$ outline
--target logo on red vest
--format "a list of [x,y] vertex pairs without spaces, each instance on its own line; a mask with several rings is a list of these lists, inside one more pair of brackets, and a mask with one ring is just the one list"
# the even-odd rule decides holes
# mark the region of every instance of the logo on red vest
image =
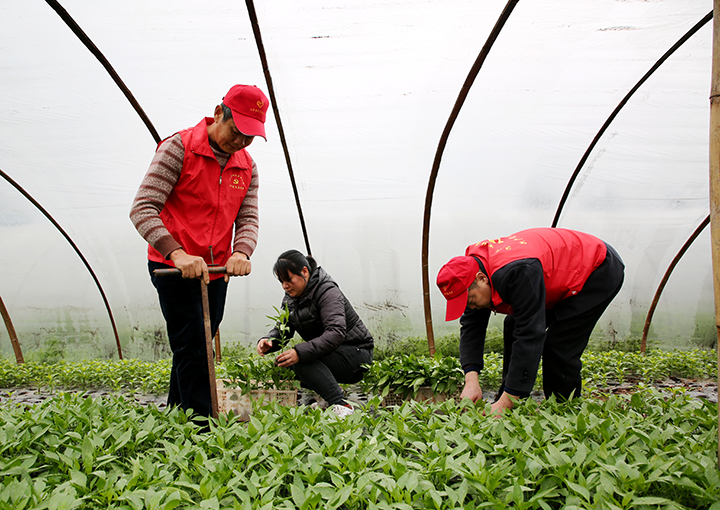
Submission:
[[241,190],[245,189],[245,184],[242,175],[236,174],[231,176],[229,184],[230,188],[235,189]]

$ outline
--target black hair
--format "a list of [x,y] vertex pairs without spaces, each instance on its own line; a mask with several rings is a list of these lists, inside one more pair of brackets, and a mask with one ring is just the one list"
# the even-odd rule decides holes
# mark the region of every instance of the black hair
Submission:
[[288,250],[280,255],[273,267],[273,272],[277,279],[282,283],[291,279],[290,273],[300,275],[304,267],[307,267],[311,276],[317,267],[317,264],[311,255],[306,256],[296,250]]
[[223,112],[223,117],[222,121],[225,122],[230,119],[233,118],[231,109],[223,103],[221,103],[221,105]]

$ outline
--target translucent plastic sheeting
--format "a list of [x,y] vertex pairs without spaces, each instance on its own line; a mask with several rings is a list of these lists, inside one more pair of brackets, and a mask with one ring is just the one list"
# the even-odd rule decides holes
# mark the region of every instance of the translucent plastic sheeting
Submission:
[[[430,1],[338,2],[309,0],[256,2],[258,18],[314,257],[336,280],[377,337],[425,335],[421,281],[421,244],[425,194],[438,142],[464,80],[506,2],[497,1]],[[436,334],[457,331],[458,323],[443,323],[444,300],[433,284],[439,266],[474,242],[531,227],[550,225],[569,177],[600,127],[626,93],[677,40],[713,8],[708,0],[519,2],[475,82],[443,153],[432,209],[430,237],[431,300]],[[146,267],[146,246],[128,219],[129,206],[156,147],[152,136],[108,74],[45,1],[29,0],[0,3],[0,168],[47,209],[75,241],[99,277],[117,321],[126,357],[161,355],[164,326]],[[708,134],[711,32],[709,23],[673,56],[633,97],[592,153],[566,204],[558,226],[593,232],[615,246],[627,264],[626,286],[601,321],[602,333],[622,339],[639,334],[656,287],[677,251],[708,213]],[[214,0],[202,3],[173,0],[102,2],[71,0],[60,2],[115,68],[163,138],[211,113],[232,83],[251,83],[268,90],[244,2]],[[100,294],[78,256],[48,221],[8,183],[0,180],[0,292],[25,348],[65,349],[65,356],[107,356],[114,351],[114,338]],[[268,115],[268,142],[256,139],[249,151],[259,166],[261,234],[250,277],[232,280],[221,335],[225,341],[254,341],[265,332],[283,293],[270,271],[279,252],[305,246],[276,125]],[[713,317],[709,241],[706,233],[680,263],[655,314],[652,337],[688,347]],[[1,330],[0,353],[11,354],[7,333]]]

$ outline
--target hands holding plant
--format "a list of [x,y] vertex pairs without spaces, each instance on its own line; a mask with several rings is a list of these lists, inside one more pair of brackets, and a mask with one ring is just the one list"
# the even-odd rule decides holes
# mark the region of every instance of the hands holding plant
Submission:
[[[475,403],[482,400],[482,389],[479,382],[479,376],[478,372],[472,371],[465,374],[465,385],[460,397],[461,400],[467,398]],[[499,416],[506,410],[512,409],[517,398],[505,392],[501,396],[496,402],[491,405],[491,415],[495,416]]]
[[460,399],[468,398],[473,402],[477,402],[478,400],[482,400],[482,389],[479,382],[479,373],[474,371],[465,373],[465,385],[461,394]]
[[299,357],[297,352],[294,348],[283,352],[277,355],[275,361],[276,365],[282,367],[286,368],[291,366],[295,364],[299,361]]
[[[285,368],[289,367],[295,364],[299,361],[299,356],[296,350],[293,348],[278,354],[275,359],[275,365]],[[256,349],[259,355],[263,356],[272,348],[273,344],[269,338],[263,338],[258,341]]]
[[518,400],[518,397],[511,395],[504,391],[501,396],[496,402],[492,404],[491,409],[491,415],[500,415],[506,410],[512,409],[516,400]]

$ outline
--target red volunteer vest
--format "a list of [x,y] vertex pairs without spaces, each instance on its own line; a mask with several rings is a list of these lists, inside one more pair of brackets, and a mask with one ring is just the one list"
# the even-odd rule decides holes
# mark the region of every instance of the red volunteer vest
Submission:
[[592,272],[605,260],[607,248],[604,242],[592,235],[567,229],[549,228],[538,228],[525,230],[507,237],[491,240],[485,240],[466,248],[465,256],[477,256],[483,263],[488,274],[492,291],[492,309],[500,313],[512,314],[512,307],[502,302],[502,299],[492,286],[492,276],[497,270],[514,261],[529,258],[538,259],[542,265],[546,290],[546,308],[550,309],[560,301],[579,292]]
[[[213,254],[212,262],[217,265],[225,265],[232,252],[232,245],[234,233],[234,223],[247,192],[252,178],[252,161],[245,149],[232,154],[222,171],[210,147],[206,126],[213,122],[213,118],[205,118],[197,126],[179,132],[185,149],[182,171],[160,214],[162,221],[174,238],[188,254],[203,257],[207,264],[211,265],[210,246]],[[172,261],[166,259],[150,245],[148,259],[173,266]],[[223,275],[210,275],[211,279],[219,278]]]

